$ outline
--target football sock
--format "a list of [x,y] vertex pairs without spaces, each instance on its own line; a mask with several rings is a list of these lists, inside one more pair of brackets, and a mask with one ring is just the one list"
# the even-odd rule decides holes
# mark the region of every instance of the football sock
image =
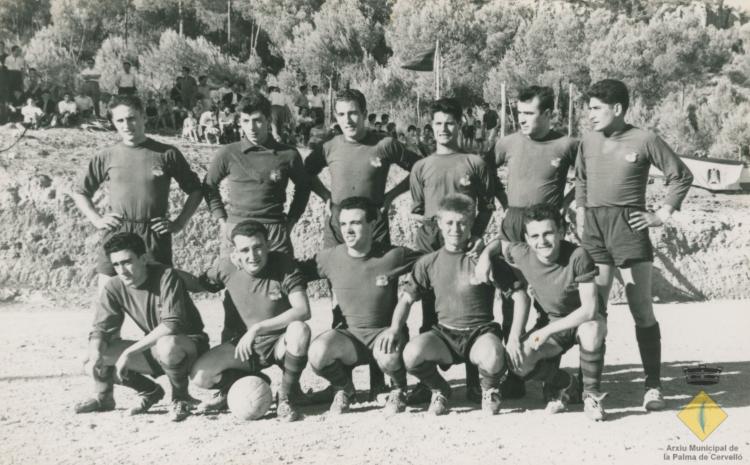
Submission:
[[370,384],[370,388],[372,389],[376,387],[385,385],[385,380],[383,370],[382,372],[380,368],[375,360],[370,360],[369,364]]
[[545,380],[550,387],[556,390],[566,389],[570,384],[571,380],[571,375],[564,370],[557,368],[557,370],[552,376]]
[[329,381],[334,388],[340,390],[346,388],[351,382],[349,371],[340,360],[337,360],[328,366],[317,369],[313,367],[315,373]]
[[130,370],[118,384],[128,387],[135,390],[140,394],[152,393],[157,388],[157,383],[151,379],[140,373]]
[[411,374],[419,379],[423,383],[433,390],[439,390],[446,395],[450,392],[450,388],[447,382],[439,373],[437,369],[437,364],[434,362],[424,362],[412,368],[407,370]]
[[477,366],[467,360],[465,363],[466,377],[466,385],[467,389],[477,388],[480,384],[480,373]]
[[607,345],[603,344],[598,350],[592,351],[587,351],[580,347],[580,372],[582,376],[583,390],[588,393],[600,393],[600,388],[601,380],[604,364],[604,356]]
[[536,364],[533,370],[523,377],[524,380],[535,379],[548,382],[554,377],[559,370],[560,356],[557,356],[552,358],[539,360]]
[[655,388],[661,386],[660,378],[661,358],[661,343],[660,328],[658,323],[648,327],[636,327],[636,336],[640,354],[645,374],[645,384],[646,388]]
[[112,366],[95,367],[93,371],[94,386],[96,395],[99,400],[113,396],[114,372],[114,367]]
[[189,396],[188,393],[188,380],[189,368],[191,364],[191,357],[185,355],[180,362],[173,364],[160,363],[172,386],[172,400],[187,400]]
[[495,388],[499,388],[503,380],[505,372],[505,369],[504,369],[497,373],[490,373],[480,369],[478,371],[481,379],[479,379],[481,387],[484,390]]
[[407,385],[406,370],[403,366],[397,370],[392,372],[387,372],[392,381],[392,386],[402,389],[406,389]]
[[282,378],[279,390],[279,397],[282,399],[287,399],[294,385],[298,383],[302,372],[307,364],[307,355],[298,356],[292,354],[287,351],[284,356]]

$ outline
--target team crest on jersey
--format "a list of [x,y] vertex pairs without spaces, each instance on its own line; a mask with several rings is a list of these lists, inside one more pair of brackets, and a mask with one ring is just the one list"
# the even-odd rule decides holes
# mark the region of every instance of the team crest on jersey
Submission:
[[156,166],[152,169],[152,173],[154,177],[159,177],[164,175],[164,171],[162,167],[160,166]]
[[277,301],[282,299],[283,296],[280,289],[279,289],[277,285],[272,285],[269,290],[268,295],[269,299],[273,301]]
[[383,164],[382,159],[379,157],[374,157],[370,159],[370,163],[372,167],[379,168],[383,166]]
[[275,169],[270,172],[269,177],[272,182],[278,182],[282,179],[282,174],[280,170],[276,169]]
[[461,186],[466,187],[470,186],[471,184],[471,180],[468,174],[460,178],[459,183]]
[[554,158],[556,159],[552,159],[551,162],[550,162],[553,167],[557,168],[560,166],[561,160],[560,158]]
[[626,162],[627,161],[633,163],[637,161],[638,156],[637,152],[632,152],[625,155]]
[[376,286],[381,287],[385,287],[387,286],[389,281],[387,276],[385,275],[378,275],[376,278]]

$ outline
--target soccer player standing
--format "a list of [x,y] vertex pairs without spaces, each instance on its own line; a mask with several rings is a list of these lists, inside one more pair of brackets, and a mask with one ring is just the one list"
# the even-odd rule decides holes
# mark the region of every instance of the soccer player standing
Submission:
[[[164,265],[172,266],[172,236],[184,228],[201,203],[203,197],[200,181],[178,149],[148,138],[145,133],[145,116],[142,104],[138,96],[115,96],[109,106],[112,116],[112,121],[121,139],[120,143],[106,149],[91,160],[85,173],[72,195],[77,207],[96,228],[105,232],[104,242],[115,233],[124,231],[137,233],[145,242],[149,258]],[[188,196],[180,214],[173,220],[168,220],[170,182],[176,180],[180,187]],[[116,274],[108,256],[102,250],[98,257],[96,270],[99,274],[99,290],[103,289],[108,279]],[[103,215],[96,210],[92,198],[104,181],[109,181],[109,198],[110,212]]]
[[[611,79],[605,79],[594,84],[588,91],[589,117],[594,129],[583,136],[576,165],[576,196],[578,233],[584,247],[597,264],[599,271],[596,281],[602,302],[607,302],[616,268],[621,274],[629,307],[635,322],[636,337],[645,374],[645,391],[643,405],[646,410],[658,410],[665,407],[660,380],[661,356],[661,338],[659,325],[654,314],[652,302],[652,273],[653,251],[649,236],[649,228],[661,226],[680,208],[693,180],[690,170],[663,140],[654,133],[634,127],[624,121],[629,102],[628,90],[624,83]],[[668,190],[662,205],[655,211],[647,209],[645,195],[651,164],[663,171]]]

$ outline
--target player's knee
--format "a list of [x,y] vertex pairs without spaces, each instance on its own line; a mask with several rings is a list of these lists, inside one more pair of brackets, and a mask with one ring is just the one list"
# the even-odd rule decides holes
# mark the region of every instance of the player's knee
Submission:
[[177,340],[177,336],[171,335],[165,336],[158,339],[155,346],[155,350],[158,360],[164,364],[171,365],[179,363],[186,355],[185,351],[180,346]]
[[408,343],[407,343],[403,350],[403,361],[406,367],[409,368],[415,367],[421,363],[421,356],[422,348],[418,341],[413,341]]
[[378,365],[383,371],[392,372],[396,371],[402,368],[403,364],[399,353],[386,353],[378,351],[375,351],[373,355]]
[[596,350],[601,347],[605,340],[607,332],[606,322],[599,320],[594,320],[583,323],[578,329],[578,334],[579,344],[582,349],[590,351]]
[[190,381],[197,387],[204,389],[211,389],[216,382],[217,373],[205,366],[202,366],[197,363],[196,364],[191,371],[190,376]]
[[334,361],[331,355],[330,350],[326,342],[326,337],[317,337],[310,345],[308,351],[308,360],[312,367],[318,369],[328,365]]
[[302,354],[307,350],[310,344],[311,332],[309,327],[305,322],[295,321],[290,323],[286,331],[285,339],[287,350],[293,353]]
[[472,362],[476,364],[481,370],[493,373],[500,371],[503,367],[504,363],[504,352],[502,344],[488,340],[487,340],[476,343],[474,347],[472,347],[470,357]]

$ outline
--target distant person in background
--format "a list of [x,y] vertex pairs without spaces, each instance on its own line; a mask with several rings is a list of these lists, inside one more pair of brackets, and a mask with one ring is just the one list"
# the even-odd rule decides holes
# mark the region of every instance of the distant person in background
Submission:
[[195,101],[198,93],[198,85],[195,79],[190,74],[191,71],[189,67],[183,66],[182,70],[181,83],[180,87],[182,104],[187,108],[191,107]]
[[381,127],[385,129],[388,125],[390,121],[390,117],[389,114],[383,113],[381,116],[380,123],[381,121]]
[[25,104],[25,97],[22,91],[16,89],[12,91],[12,94],[8,103],[11,110],[12,116],[12,121],[17,122],[22,121],[21,109]]
[[167,99],[162,98],[159,102],[158,109],[158,116],[157,127],[164,128],[177,129],[177,127],[172,110],[172,106]]
[[307,94],[307,98],[314,120],[316,114],[324,115],[325,102],[321,93],[320,95],[318,86],[313,85],[311,89],[311,94]]
[[279,106],[285,106],[286,104],[285,98],[278,87],[272,86],[269,89],[269,99],[272,106],[276,105]]
[[302,139],[303,145],[307,145],[310,138],[310,131],[313,126],[313,120],[310,115],[310,111],[306,108],[302,108],[299,116],[297,119],[297,132],[298,138]]
[[382,129],[382,125],[380,122],[376,122],[374,128],[374,129],[377,133],[381,133],[381,135],[384,131]]
[[85,94],[90,96],[94,103],[94,111],[97,117],[101,117],[101,109],[99,104],[100,98],[100,91],[99,80],[102,74],[97,70],[95,68],[95,60],[91,58],[86,61],[86,66],[80,73],[80,77],[82,82],[81,87],[81,91]]
[[219,145],[219,130],[215,107],[212,107],[201,114],[199,121],[200,130],[206,142],[210,144],[213,140],[215,144]]
[[[100,94],[100,98],[98,104],[98,113],[101,118],[105,119],[109,119],[109,111],[108,106],[112,96],[111,94],[104,92]],[[44,109],[44,106],[41,107]]]
[[51,123],[52,119],[56,114],[57,108],[57,104],[50,94],[49,90],[44,89],[41,93],[41,97],[38,102],[39,106],[44,113],[43,120],[43,124],[47,124]]
[[236,140],[236,115],[229,106],[224,106],[223,110],[219,114],[218,121],[222,143],[229,143]]
[[58,104],[58,117],[57,122],[59,126],[65,127],[69,127],[76,123],[78,110],[75,101],[71,97],[70,93],[66,92],[62,100]]
[[392,137],[397,137],[396,123],[391,122],[386,125],[386,134]]
[[368,121],[367,125],[369,129],[375,129],[375,127],[377,120],[377,114],[371,112],[368,116]]
[[227,87],[220,89],[222,97],[221,101],[221,105],[216,108],[220,108],[224,106],[229,106],[232,112],[234,112],[237,105],[240,101],[242,99],[241,86],[237,83],[233,85],[227,80]]
[[44,113],[40,107],[36,104],[33,98],[29,97],[28,96],[26,105],[21,109],[21,113],[23,117],[23,122],[24,126],[30,129],[38,129],[43,121]]
[[11,54],[4,59],[4,65],[8,74],[8,88],[12,94],[15,89],[23,92],[24,86],[23,82],[24,76],[27,66],[26,62],[22,55],[22,50],[18,45],[14,45],[11,49]]
[[493,147],[497,134],[498,123],[499,117],[497,112],[490,107],[489,103],[484,102],[482,106],[484,111],[482,118],[483,127],[485,131],[485,138],[488,147]]
[[116,75],[115,84],[118,89],[118,95],[136,95],[136,79],[135,74],[131,72],[131,64],[127,61],[122,62],[122,71]]
[[[182,77],[177,77],[174,84],[170,90],[169,94],[172,99],[180,105],[182,106],[182,102],[181,83]],[[191,108],[190,106],[186,106],[187,109]]]
[[80,90],[79,93],[75,96],[74,100],[76,104],[79,116],[84,118],[88,118],[93,116],[95,107],[93,99],[89,96],[85,94]]
[[28,76],[25,82],[24,89],[24,93],[25,97],[32,97],[37,100],[41,95],[42,85],[41,78],[38,72],[35,68],[28,68]]
[[467,108],[463,120],[462,131],[466,148],[471,148],[474,142],[476,131],[475,123],[476,119],[473,114],[472,108]]
[[183,121],[182,132],[182,137],[187,139],[193,142],[198,142],[198,134],[197,130],[198,122],[192,112],[189,112]]
[[309,110],[309,103],[307,97],[307,85],[303,85],[299,87],[299,92],[296,96],[294,100],[294,104],[297,109],[298,115],[301,115],[303,109]]
[[[207,76],[201,75],[198,79],[197,96],[198,100],[205,106],[209,104],[211,100],[211,91],[208,81]],[[191,107],[184,107],[189,109]]]
[[156,130],[158,122],[158,107],[155,99],[150,98],[147,102],[145,110],[146,118],[146,125],[147,129],[152,130]]
[[[4,64],[5,60],[8,55],[4,41],[0,41],[0,110],[5,110],[5,106],[4,104],[8,99],[10,94],[9,87],[8,79],[8,74]],[[0,118],[0,123],[3,123],[2,118]]]

